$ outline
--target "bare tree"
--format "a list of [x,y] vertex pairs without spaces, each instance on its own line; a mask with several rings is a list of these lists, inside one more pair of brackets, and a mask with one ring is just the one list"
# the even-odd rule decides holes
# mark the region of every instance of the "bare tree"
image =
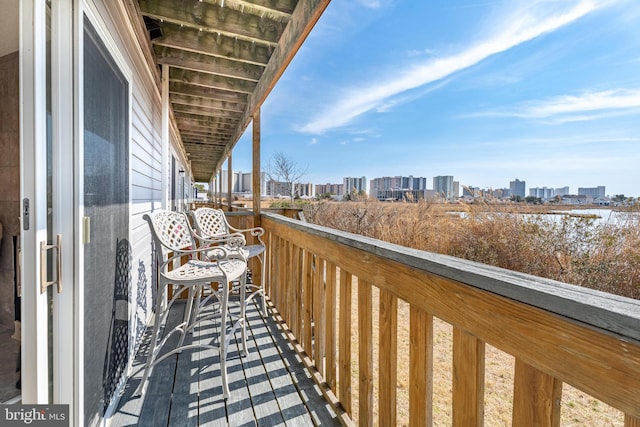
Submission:
[[284,191],[288,194],[283,194],[290,197],[291,204],[293,204],[295,193],[295,184],[299,183],[306,172],[306,168],[302,168],[285,154],[281,152],[277,152],[273,156],[269,163],[266,171],[267,179],[276,185],[282,185]]

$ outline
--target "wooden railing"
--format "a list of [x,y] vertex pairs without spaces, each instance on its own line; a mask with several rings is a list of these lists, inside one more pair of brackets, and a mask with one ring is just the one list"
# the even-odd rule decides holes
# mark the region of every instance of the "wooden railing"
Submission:
[[[558,426],[564,409],[561,405],[563,382],[620,411],[620,422],[627,426],[640,426],[640,302],[468,261],[411,249],[266,213],[260,223],[266,230],[268,247],[267,290],[270,300],[291,340],[324,393],[346,424],[389,426],[400,423],[397,413],[398,406],[407,405],[409,425],[431,425],[434,415],[443,410],[433,404],[434,322],[446,322],[452,328],[451,389],[450,424],[457,426],[478,426],[484,423],[485,364],[492,364],[485,356],[485,348],[494,347],[514,357],[511,397],[503,402],[514,426]],[[399,352],[398,332],[408,328],[408,350]],[[404,369],[409,383],[398,398],[398,370]]]

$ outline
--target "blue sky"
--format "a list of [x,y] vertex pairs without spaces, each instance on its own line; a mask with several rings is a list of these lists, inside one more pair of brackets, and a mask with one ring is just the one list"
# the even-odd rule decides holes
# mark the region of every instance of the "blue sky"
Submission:
[[[485,188],[503,188],[516,178],[526,181],[528,187],[569,187],[573,194],[580,187],[606,186],[608,194],[640,195],[640,0],[404,0],[333,0],[262,108],[262,161],[264,167],[275,152],[283,152],[307,170],[304,181],[316,184],[341,183],[344,176],[366,176],[367,180],[382,176],[409,175],[426,177],[430,189],[434,175],[452,175],[460,184]],[[233,170],[251,171],[251,135],[250,127],[233,151]]]

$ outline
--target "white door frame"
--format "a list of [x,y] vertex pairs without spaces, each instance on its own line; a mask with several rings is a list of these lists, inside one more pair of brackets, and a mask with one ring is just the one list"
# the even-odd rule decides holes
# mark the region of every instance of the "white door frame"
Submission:
[[47,157],[46,136],[46,12],[44,0],[20,1],[20,106],[20,155],[21,232],[21,283],[22,287],[21,310],[21,327],[22,331],[21,352],[22,403],[41,404],[49,403],[48,389],[47,296],[40,293],[40,259],[39,242],[47,239],[46,172]]
[[29,218],[21,217],[22,350],[21,354],[22,402],[32,404],[69,404],[70,425],[77,424],[78,396],[74,363],[77,359],[75,336],[77,329],[74,325],[74,297],[76,285],[74,278],[74,255],[75,237],[73,219],[73,153],[74,138],[73,55],[73,1],[51,1],[51,94],[52,148],[53,234],[62,236],[60,255],[62,259],[62,294],[54,291],[52,324],[53,392],[49,396],[49,375],[48,318],[47,295],[40,293],[41,268],[40,242],[47,240],[47,195],[46,60],[46,0],[20,1],[20,81],[21,103],[20,119],[21,149],[21,200],[29,200]]
[[75,262],[75,250],[79,238],[74,221],[74,194],[71,190],[74,186],[74,157],[75,125],[74,102],[75,98],[74,81],[74,35],[75,31],[74,16],[75,2],[71,0],[59,0],[52,5],[52,66],[53,154],[54,164],[58,165],[53,181],[54,195],[52,209],[60,215],[54,216],[54,234],[62,234],[63,242],[61,253],[63,265],[62,274],[63,290],[61,294],[54,293],[53,331],[61,332],[53,336],[54,370],[53,402],[70,404],[70,425],[79,425],[81,419],[77,417],[79,408],[81,407],[76,368],[78,358],[77,323],[74,317],[75,309],[74,304],[78,290],[78,281],[74,270]]
[[21,217],[22,350],[21,354],[22,402],[26,404],[70,404],[70,425],[82,425],[84,421],[84,384],[83,335],[84,297],[82,289],[84,277],[82,221],[84,210],[82,202],[84,193],[83,182],[83,57],[84,15],[88,17],[129,83],[129,138],[131,138],[132,74],[92,0],[52,0],[51,25],[52,166],[53,216],[53,234],[62,234],[62,293],[53,292],[53,398],[49,397],[48,297],[40,292],[40,242],[47,240],[47,189],[46,42],[46,0],[25,0],[20,2],[20,174],[20,199],[29,201],[29,218]]

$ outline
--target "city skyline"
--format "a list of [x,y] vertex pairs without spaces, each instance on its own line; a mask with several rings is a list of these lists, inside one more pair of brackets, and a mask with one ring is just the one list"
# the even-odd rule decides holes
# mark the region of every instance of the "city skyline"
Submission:
[[[490,188],[504,188],[517,176],[532,187],[595,187],[605,184],[608,193],[640,197],[640,173],[638,169],[640,134],[640,3],[627,0],[461,1],[401,2],[386,0],[358,0],[331,3],[262,109],[262,167],[277,152],[287,153],[296,163],[307,167],[307,181],[315,183],[339,182],[345,176],[425,176],[454,175],[461,184]],[[251,170],[251,131],[244,134],[233,153],[234,169]]]
[[[484,191],[501,190],[510,190],[510,187],[516,182],[520,183],[524,185],[525,197],[530,196],[530,190],[552,190],[554,193],[559,192],[563,195],[579,195],[581,189],[592,189],[607,188],[607,184],[601,184],[593,186],[579,186],[572,190],[571,186],[565,185],[541,186],[535,186],[527,184],[527,180],[516,177],[509,181],[509,184],[497,187],[488,187],[471,183],[465,183],[458,181],[454,175],[445,175],[433,176],[430,181],[428,177],[423,175],[417,176],[387,175],[368,177],[366,175],[358,176],[345,176],[336,182],[317,182],[307,181],[304,176],[295,184],[303,185],[322,186],[320,187],[330,186],[334,187],[344,185],[345,182],[349,182],[349,185],[360,188],[362,179],[366,184],[366,193],[370,194],[372,181],[388,178],[412,178],[416,180],[425,180],[423,184],[415,188],[430,190],[437,190],[435,184],[437,178],[451,178],[452,183],[458,183],[460,195],[457,196],[461,196],[464,187],[471,189]],[[252,181],[250,172],[238,170],[233,170],[234,178],[234,188],[239,186],[243,190],[239,192],[250,192]],[[222,169],[221,176],[222,186],[226,188],[227,176],[227,171]],[[609,197],[613,197],[624,193],[611,193],[605,190],[605,196]],[[265,172],[263,171],[262,181],[265,181]],[[626,197],[634,197],[626,193]],[[239,178],[242,182],[240,183],[236,182]],[[430,182],[434,183],[430,186],[427,184]]]

